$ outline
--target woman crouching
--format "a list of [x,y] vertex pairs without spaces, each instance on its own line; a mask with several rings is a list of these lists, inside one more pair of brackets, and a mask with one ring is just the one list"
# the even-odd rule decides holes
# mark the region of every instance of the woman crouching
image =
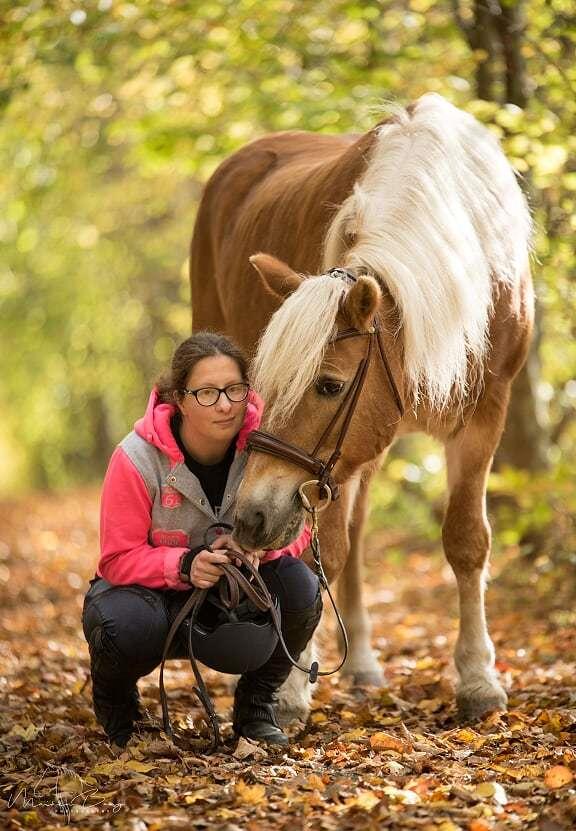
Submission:
[[[161,662],[168,630],[194,587],[209,590],[222,576],[220,564],[230,561],[226,551],[240,550],[226,529],[233,525],[236,496],[248,457],[244,449],[248,433],[259,426],[263,403],[249,385],[245,358],[236,346],[219,334],[201,332],[185,340],[174,352],[170,372],[153,387],[145,414],[113,452],[105,479],[101,502],[101,557],[84,601],[83,628],[90,650],[94,714],[110,740],[125,747],[134,729],[134,722],[141,719],[137,680],[153,671]],[[280,606],[282,634],[292,657],[297,660],[321,619],[322,601],[317,577],[299,558],[311,538],[307,527],[296,540],[281,550],[252,552],[249,557]],[[293,668],[280,643],[261,668],[247,672],[239,679],[234,698],[233,727],[235,734],[275,744],[288,744],[288,738],[279,725],[275,711],[276,693]],[[168,657],[187,658],[187,630],[183,624]],[[219,534],[208,546],[206,540],[211,530]]]

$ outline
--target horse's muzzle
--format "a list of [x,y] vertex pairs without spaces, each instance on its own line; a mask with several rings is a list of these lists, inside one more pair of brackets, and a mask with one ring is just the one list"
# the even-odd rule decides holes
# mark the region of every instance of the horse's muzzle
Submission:
[[293,541],[299,534],[303,524],[303,513],[292,504],[290,511],[281,513],[272,506],[256,504],[242,505],[242,509],[237,512],[234,528],[234,538],[245,550],[279,549]]

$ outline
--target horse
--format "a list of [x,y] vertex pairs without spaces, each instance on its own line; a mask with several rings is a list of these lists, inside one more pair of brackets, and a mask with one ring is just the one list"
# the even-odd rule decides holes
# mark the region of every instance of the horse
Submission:
[[[444,444],[447,474],[447,502],[442,529],[443,549],[456,578],[459,601],[459,630],[455,651],[457,713],[466,722],[507,706],[507,697],[496,672],[494,648],[487,628],[484,600],[491,532],[486,512],[486,480],[504,427],[512,382],[525,360],[533,328],[534,300],[530,269],[531,220],[527,204],[510,165],[493,134],[470,115],[436,94],[426,94],[405,108],[397,108],[363,135],[332,135],[295,131],[264,135],[225,160],[207,182],[198,210],[190,253],[193,329],[219,329],[235,339],[253,359],[253,383],[266,402],[263,426],[267,436],[253,444],[237,503],[236,539],[247,549],[280,548],[302,528],[307,516],[297,491],[310,476],[340,493],[318,519],[326,578],[337,581],[339,603],[349,635],[349,655],[343,671],[359,684],[383,684],[383,673],[370,642],[371,627],[363,599],[363,534],[370,482],[397,437],[422,430]],[[311,699],[306,676],[292,673],[280,697],[284,719],[307,717]]]

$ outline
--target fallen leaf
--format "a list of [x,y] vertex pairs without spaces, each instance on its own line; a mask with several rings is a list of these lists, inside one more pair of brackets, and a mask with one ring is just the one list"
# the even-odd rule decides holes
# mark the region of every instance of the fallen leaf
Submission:
[[251,757],[255,759],[263,759],[267,757],[267,751],[259,744],[241,736],[238,742],[236,749],[233,754],[234,758],[241,760]]
[[420,671],[428,669],[435,667],[437,662],[431,656],[427,656],[420,659],[416,662],[416,670]]
[[58,784],[59,789],[67,793],[75,793],[79,794],[83,792],[85,781],[78,775],[73,775],[67,774],[67,775],[60,777]]
[[108,776],[115,775],[119,773],[123,770],[124,764],[122,760],[115,760],[111,762],[103,763],[99,764],[92,768],[90,772],[93,774],[103,774]]
[[570,769],[562,765],[558,765],[550,768],[546,773],[544,777],[544,781],[546,786],[551,789],[557,789],[569,784],[574,780],[574,774]]
[[375,750],[393,750],[400,753],[410,752],[412,750],[412,746],[410,743],[395,736],[384,732],[377,732],[370,737],[370,746]]
[[356,807],[367,811],[371,810],[382,800],[371,791],[367,790],[362,790],[356,795],[347,799],[345,804],[350,807]]
[[303,787],[321,791],[325,790],[326,785],[321,777],[316,774],[311,774],[307,779],[306,783]]
[[394,802],[398,802],[402,804],[409,804],[413,805],[421,802],[420,796],[415,792],[411,790],[398,789],[392,786],[387,786],[383,788],[383,792]]
[[468,831],[490,831],[494,827],[486,821],[482,819],[472,819],[468,826]]
[[32,723],[26,726],[19,723],[15,724],[7,735],[21,738],[26,742],[33,741],[44,729],[45,725],[37,726]]
[[208,801],[214,797],[214,788],[201,788],[185,796],[185,800],[186,804],[194,804],[201,801]]
[[507,803],[508,799],[505,789],[499,782],[482,782],[475,787],[474,794],[481,799],[491,799],[501,805],[505,805]]
[[135,771],[146,773],[158,767],[158,765],[153,763],[144,763],[137,760],[131,760],[124,763],[124,768]]
[[236,797],[239,802],[246,804],[259,804],[266,800],[266,790],[264,786],[259,784],[253,785],[249,785],[241,779],[236,783],[235,790]]
[[459,742],[471,745],[476,749],[479,749],[482,745],[486,743],[487,739],[474,731],[474,730],[467,728],[463,728],[458,730],[453,734],[452,738]]
[[491,764],[490,769],[496,772],[501,773],[511,778],[518,780],[523,778],[525,774],[523,772],[521,768],[518,769],[512,768],[497,764]]
[[355,729],[342,733],[339,738],[343,741],[357,741],[361,739],[366,739],[367,737],[365,728],[355,728]]

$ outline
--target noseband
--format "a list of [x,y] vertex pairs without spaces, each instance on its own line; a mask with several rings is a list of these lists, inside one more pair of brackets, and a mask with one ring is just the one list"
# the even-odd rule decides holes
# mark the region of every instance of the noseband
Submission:
[[[328,343],[332,344],[352,337],[368,337],[367,351],[359,364],[352,382],[347,392],[333,417],[310,453],[265,431],[255,430],[248,435],[247,450],[267,453],[296,465],[313,474],[321,492],[328,488],[332,499],[338,498],[338,486],[332,478],[332,471],[341,455],[341,448],[348,430],[364,385],[371,356],[376,342],[401,418],[404,413],[404,407],[385,352],[377,319],[366,333],[354,328],[348,328],[337,333]],[[342,416],[342,423],[336,442],[335,449],[327,460],[320,459],[318,455],[321,447],[331,434]],[[356,276],[343,268],[335,268],[328,272],[329,276],[356,281]]]

